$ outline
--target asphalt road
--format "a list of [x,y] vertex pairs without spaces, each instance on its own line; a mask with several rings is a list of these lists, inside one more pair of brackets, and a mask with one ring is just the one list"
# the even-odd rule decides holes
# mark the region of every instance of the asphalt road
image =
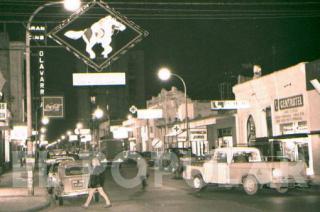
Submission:
[[[81,197],[65,199],[63,206],[59,206],[53,197],[51,207],[44,211],[65,211],[69,212],[82,210],[93,211],[116,211],[135,212],[166,211],[164,212],[179,211],[187,212],[192,211],[244,211],[248,212],[255,211],[288,211],[292,212],[305,211],[320,211],[320,191],[313,189],[295,189],[286,194],[279,194],[275,191],[268,189],[264,189],[254,196],[247,196],[241,188],[220,188],[215,186],[211,186],[199,192],[195,192],[182,180],[174,179],[166,173],[151,169],[149,170],[150,176],[148,180],[148,187],[143,191],[140,185],[132,188],[125,188],[117,184],[114,180],[109,171],[106,177],[106,182],[104,188],[108,193],[113,206],[107,209],[103,207],[104,203],[101,198],[99,202],[92,201],[88,209],[80,208],[85,201],[86,197]],[[121,171],[122,176],[126,179],[132,179],[137,173],[135,168],[131,166],[129,167],[123,167]],[[158,176],[159,180],[155,180]],[[162,178],[162,182],[158,181]]]

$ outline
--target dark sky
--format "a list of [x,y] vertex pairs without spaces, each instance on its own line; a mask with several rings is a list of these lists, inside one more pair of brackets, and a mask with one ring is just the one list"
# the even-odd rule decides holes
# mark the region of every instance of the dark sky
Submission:
[[[260,64],[264,74],[305,61],[311,61],[320,58],[320,1],[293,1],[289,0],[239,1],[187,0],[181,1],[157,0],[132,0],[120,1],[108,1],[109,5],[148,31],[151,34],[131,50],[143,50],[145,54],[145,65],[147,84],[146,94],[148,99],[158,94],[162,87],[169,88],[174,85],[182,89],[181,83],[175,79],[165,83],[158,81],[156,74],[158,69],[162,66],[166,65],[185,80],[188,88],[188,95],[193,99],[218,99],[219,95],[217,83],[230,80],[231,75],[235,76],[239,74],[251,76],[252,72],[250,64]],[[24,40],[24,30],[22,24],[15,21],[26,20],[37,5],[41,5],[46,1],[36,0],[0,0],[0,21],[8,20],[7,28],[13,40]],[[55,54],[50,54],[50,71],[53,78],[50,90],[67,94],[66,88],[72,97],[71,74],[73,70],[64,70],[69,67],[74,67],[74,57],[63,49],[58,49]],[[47,10],[40,12],[37,20],[53,21],[66,19],[66,13],[61,13],[61,8],[58,12]]]

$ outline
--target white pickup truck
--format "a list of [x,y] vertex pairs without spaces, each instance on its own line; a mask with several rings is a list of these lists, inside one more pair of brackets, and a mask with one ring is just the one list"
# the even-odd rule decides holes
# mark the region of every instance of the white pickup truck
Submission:
[[249,147],[229,147],[225,148],[219,148],[215,150],[213,156],[202,164],[195,164],[187,165],[183,173],[183,178],[191,182],[193,187],[198,190],[202,188],[207,184],[216,184],[228,186],[235,186],[242,185],[245,191],[249,195],[253,195],[257,193],[259,189],[265,186],[276,189],[279,193],[285,193],[289,188],[297,186],[307,186],[309,179],[306,173],[306,165],[303,161],[293,162],[263,162],[261,157],[260,152],[257,148]]

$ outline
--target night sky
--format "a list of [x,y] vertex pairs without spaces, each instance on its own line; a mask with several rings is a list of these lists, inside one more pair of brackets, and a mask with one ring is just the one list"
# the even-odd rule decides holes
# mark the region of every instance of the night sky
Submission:
[[[181,82],[175,80],[165,83],[158,80],[156,74],[160,67],[167,66],[185,80],[188,90],[188,96],[195,100],[200,99],[205,100],[219,99],[218,82],[229,81],[231,76],[243,75],[252,76],[252,63],[261,65],[263,75],[304,61],[311,61],[320,58],[320,2],[314,1],[250,1],[212,1],[186,0],[182,1],[154,0],[150,1],[128,0],[126,1],[109,1],[109,5],[148,31],[151,34],[131,50],[143,50],[145,54],[145,66],[147,87],[146,91],[147,99],[158,94],[162,87],[168,88],[175,86],[182,90]],[[75,98],[75,90],[72,86],[72,70],[76,61],[75,57],[63,49],[48,50],[48,82],[49,92],[64,94],[68,98]],[[10,34],[11,40],[19,40],[24,41],[24,26],[18,21],[26,21],[36,6],[49,1],[33,0],[0,0],[0,21],[7,21],[6,27]],[[53,21],[62,20],[68,16],[65,12],[63,17],[56,13],[46,10],[39,14],[37,20]],[[76,118],[74,114],[70,114],[65,118],[69,120],[69,125],[73,126]],[[61,125],[61,134],[68,129]],[[0,30],[5,29],[1,23]]]

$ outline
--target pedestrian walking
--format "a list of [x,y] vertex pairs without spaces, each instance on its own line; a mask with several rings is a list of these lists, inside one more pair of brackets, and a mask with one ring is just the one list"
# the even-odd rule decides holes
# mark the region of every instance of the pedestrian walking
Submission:
[[137,164],[138,172],[141,182],[142,187],[143,191],[147,186],[147,180],[148,176],[147,169],[147,164],[145,160],[143,159],[145,158],[139,157],[137,160]]
[[97,158],[93,158],[92,161],[92,166],[93,168],[91,172],[88,187],[88,196],[85,204],[81,207],[88,208],[89,205],[95,192],[99,192],[100,195],[104,198],[106,203],[105,207],[107,208],[112,206],[109,198],[103,189],[104,179],[104,170],[103,166],[101,166],[100,162]]
[[18,151],[18,155],[20,162],[20,167],[24,167],[23,166],[25,162],[25,152],[22,146],[19,152]]

